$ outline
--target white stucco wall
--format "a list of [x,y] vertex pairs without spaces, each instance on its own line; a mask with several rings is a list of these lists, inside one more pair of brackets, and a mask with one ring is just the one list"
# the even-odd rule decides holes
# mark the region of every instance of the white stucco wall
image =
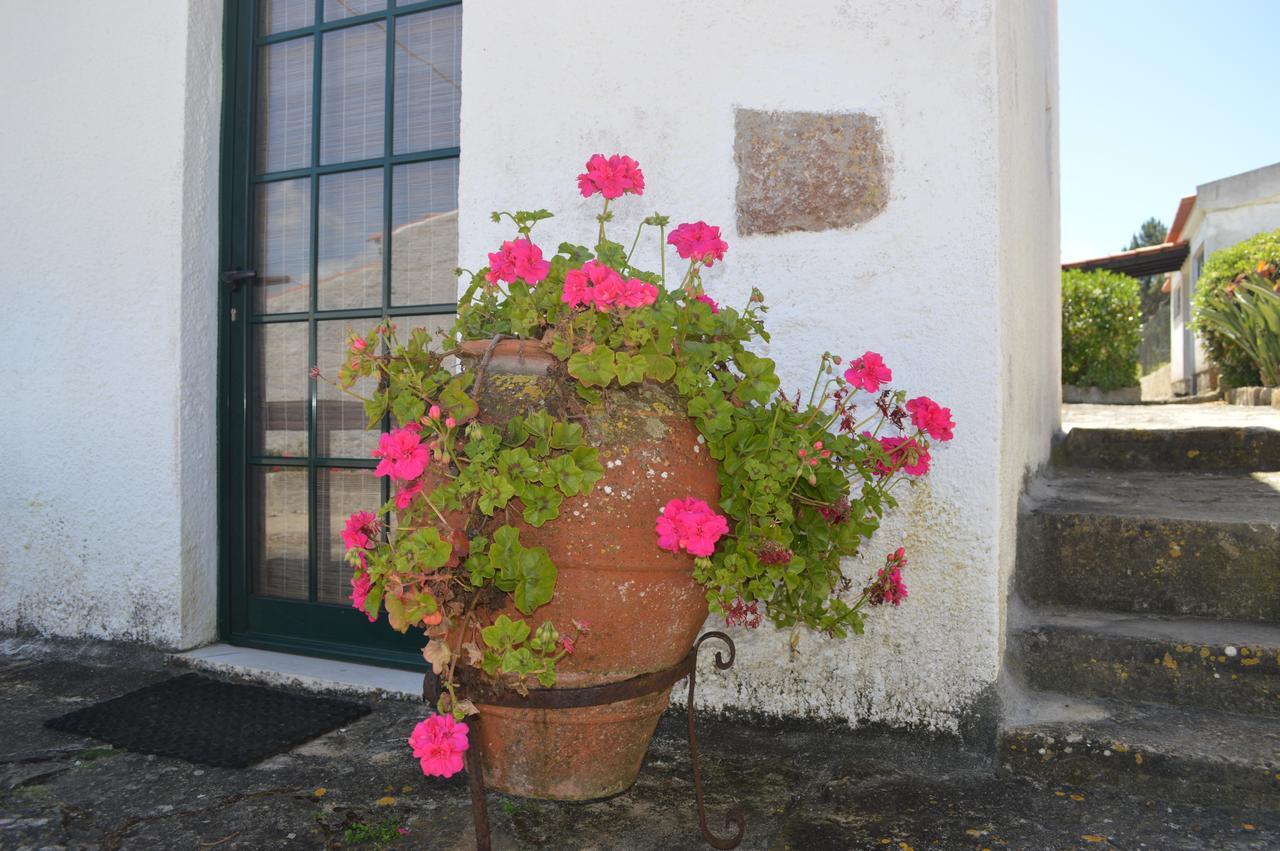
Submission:
[[10,367],[0,374],[0,431],[5,437],[0,473],[0,518],[8,541],[0,551],[0,630],[29,629],[52,635],[134,638],[166,646],[192,646],[214,636],[216,596],[214,421],[216,352],[218,131],[221,102],[221,0],[154,0],[117,4],[63,1],[8,6],[0,33],[0,109],[8,132],[0,134],[0,191],[5,199],[4,227],[0,229],[0,303],[9,319]]
[[[955,728],[959,718],[995,680],[999,669],[1005,579],[1012,563],[1012,509],[1024,470],[1044,457],[1057,416],[1057,298],[1056,55],[1053,7],[1005,0],[969,0],[940,4],[795,0],[784,8],[765,0],[744,0],[728,15],[674,0],[544,4],[533,17],[515,0],[469,4],[464,25],[460,252],[462,266],[479,263],[507,232],[484,217],[487,210],[550,207],[559,215],[540,229],[540,242],[552,250],[559,240],[590,241],[599,202],[577,197],[574,179],[589,154],[623,152],[639,159],[648,180],[645,198],[617,203],[613,233],[630,235],[639,219],[657,209],[680,221],[703,219],[721,226],[730,247],[726,262],[705,277],[711,295],[737,305],[758,285],[768,298],[775,356],[788,387],[803,385],[824,349],[855,356],[868,348],[883,353],[902,385],[950,406],[958,423],[956,440],[935,454],[935,476],[903,497],[904,509],[848,573],[860,581],[900,542],[910,552],[910,600],[899,610],[874,613],[865,637],[839,642],[806,636],[796,657],[788,657],[786,634],[737,631],[740,654],[736,671],[699,681],[707,702],[772,712]],[[892,160],[888,206],[876,219],[854,229],[744,237],[734,231],[733,109],[869,112],[879,116]],[[518,14],[524,44],[571,45],[572,61],[533,62],[509,48],[510,22]],[[626,46],[600,35],[626,31]],[[637,254],[657,258],[652,240]]]

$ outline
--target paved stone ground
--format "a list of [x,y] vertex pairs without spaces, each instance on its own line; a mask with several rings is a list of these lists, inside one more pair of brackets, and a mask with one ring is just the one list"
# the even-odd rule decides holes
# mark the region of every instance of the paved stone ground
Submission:
[[1065,431],[1075,427],[1130,429],[1169,429],[1219,427],[1260,427],[1280,430],[1280,409],[1271,407],[1230,405],[1220,402],[1194,404],[1105,405],[1091,404],[1063,404],[1062,409],[1062,425]]
[[[246,770],[213,769],[175,760],[112,750],[97,742],[43,729],[42,720],[172,675],[158,655],[119,646],[76,646],[74,651],[0,656],[0,848],[199,849],[470,848],[472,839],[464,778],[428,780],[419,773],[403,741],[422,710],[408,701],[373,700],[375,711],[363,720]],[[712,823],[735,797],[748,809],[747,849],[1057,849],[1078,848],[1229,849],[1280,847],[1280,815],[1227,810],[1135,798],[1108,790],[1049,787],[993,776],[988,763],[943,738],[798,725],[767,727],[722,717],[706,717],[701,727]],[[664,718],[636,787],[621,796],[589,804],[557,804],[489,796],[496,848],[601,849],[697,849],[697,837],[681,713]]]

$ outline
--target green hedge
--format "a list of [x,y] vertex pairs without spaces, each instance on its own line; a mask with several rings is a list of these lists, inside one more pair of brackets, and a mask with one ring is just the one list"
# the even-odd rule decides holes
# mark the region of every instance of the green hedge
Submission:
[[1261,383],[1259,371],[1256,365],[1243,349],[1202,321],[1200,314],[1203,308],[1210,305],[1223,310],[1227,305],[1225,287],[1242,274],[1255,271],[1259,263],[1280,263],[1280,230],[1261,233],[1232,246],[1213,253],[1203,267],[1193,299],[1193,327],[1204,341],[1206,351],[1213,362],[1220,366],[1222,383],[1231,387],[1255,386]]
[[1139,282],[1134,278],[1104,270],[1087,272],[1068,270],[1062,274],[1062,383],[1080,386],[1096,386],[1104,391],[1138,385],[1138,347],[1141,341],[1141,302]]

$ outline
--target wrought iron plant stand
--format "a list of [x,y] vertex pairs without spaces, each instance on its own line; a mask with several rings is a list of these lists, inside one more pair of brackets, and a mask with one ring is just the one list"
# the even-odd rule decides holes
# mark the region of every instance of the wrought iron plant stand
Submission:
[[[727,657],[719,650],[715,651],[714,662],[717,670],[726,670],[733,666],[736,651],[733,641],[724,632],[712,631],[700,636],[683,659],[671,668],[618,682],[580,688],[534,689],[526,697],[509,690],[496,690],[479,682],[468,682],[469,695],[477,702],[500,706],[540,709],[563,709],[599,706],[663,691],[683,679],[688,678],[687,724],[697,815],[702,836],[708,845],[718,849],[733,849],[739,845],[745,834],[745,811],[739,806],[734,807],[725,815],[725,826],[734,832],[725,837],[716,836],[708,827],[697,741],[694,705],[698,654],[701,647],[709,638],[719,640],[727,646]],[[491,840],[486,797],[481,764],[480,737],[473,734],[470,738],[472,745],[466,754],[466,770],[468,774],[477,851],[490,851]],[[433,705],[438,693],[436,678],[429,671],[424,680],[423,698]],[[473,725],[484,722],[477,715],[467,720]]]

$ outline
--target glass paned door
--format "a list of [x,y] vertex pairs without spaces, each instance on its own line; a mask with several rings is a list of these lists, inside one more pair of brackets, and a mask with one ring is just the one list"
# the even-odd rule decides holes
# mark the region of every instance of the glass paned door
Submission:
[[311,373],[336,376],[349,332],[365,333],[385,316],[405,325],[439,328],[451,323],[456,296],[461,20],[459,0],[231,0],[227,13],[228,38],[223,185],[222,407],[220,507],[223,565],[221,608],[223,636],[240,643],[396,664],[421,662],[419,639],[398,636],[384,623],[371,624],[349,605],[350,575],[338,534],[350,512],[377,507],[387,498],[386,483],[371,476],[376,435],[366,432],[362,405]]

